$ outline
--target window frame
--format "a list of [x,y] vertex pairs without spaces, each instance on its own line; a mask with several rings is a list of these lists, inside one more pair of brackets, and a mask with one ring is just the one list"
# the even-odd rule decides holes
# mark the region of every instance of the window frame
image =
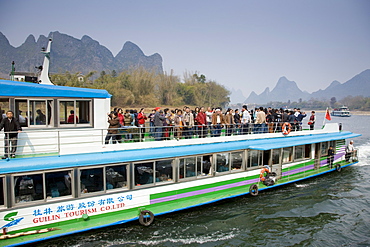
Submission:
[[[92,127],[93,125],[93,99],[87,98],[89,99],[82,99],[66,98],[62,98],[64,99],[57,98],[57,108],[56,106],[57,112],[57,118],[58,120],[56,126],[59,128],[68,128],[73,127],[77,128],[82,127]],[[66,118],[66,123],[61,123],[60,118],[61,120],[61,103],[63,102],[73,102],[73,110],[75,114],[79,119],[78,123],[77,121],[76,123],[76,118],[74,119],[74,123],[67,123],[69,114],[67,109]],[[87,110],[89,118],[89,123],[80,123],[81,119],[77,114],[77,103],[80,102],[87,102],[88,106],[88,110]]]
[[105,168],[109,167],[120,166],[125,166],[126,168],[126,185],[125,187],[109,189],[106,188],[106,182],[105,183],[104,190],[105,188],[105,193],[109,193],[119,191],[125,190],[129,190],[130,186],[129,175],[130,168],[130,163],[117,163],[115,164],[109,164],[104,166],[104,176],[106,181],[107,181],[107,176],[106,171],[107,169]]

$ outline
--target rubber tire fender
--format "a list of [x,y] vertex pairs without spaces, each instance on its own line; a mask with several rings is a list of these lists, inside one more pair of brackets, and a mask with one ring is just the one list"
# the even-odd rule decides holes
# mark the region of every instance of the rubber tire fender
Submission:
[[144,210],[140,212],[139,217],[139,223],[144,226],[148,226],[151,225],[154,220],[154,215],[151,211],[147,210]]
[[335,167],[338,172],[340,172],[342,168],[340,164],[337,164]]
[[249,193],[253,196],[257,196],[258,194],[258,185],[256,184],[252,184],[249,189]]

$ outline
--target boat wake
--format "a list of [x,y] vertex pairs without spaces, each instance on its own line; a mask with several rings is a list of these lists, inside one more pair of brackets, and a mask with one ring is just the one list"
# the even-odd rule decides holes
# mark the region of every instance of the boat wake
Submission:
[[364,144],[359,146],[358,149],[359,155],[358,153],[359,163],[355,165],[357,166],[368,166],[370,163],[370,142],[368,142]]
[[[163,235],[155,235],[151,237],[154,239],[146,240],[139,240],[135,241],[124,239],[112,241],[104,241],[103,245],[108,247],[125,245],[132,246],[180,246],[192,244],[204,244],[214,242],[224,241],[228,240],[233,239],[238,235],[238,229],[232,229],[231,232],[219,231],[213,233],[207,236],[191,236],[187,237],[183,236],[179,236],[169,237],[163,238]],[[85,244],[75,245],[80,247],[86,246],[86,242]],[[102,244],[101,240],[99,244]]]

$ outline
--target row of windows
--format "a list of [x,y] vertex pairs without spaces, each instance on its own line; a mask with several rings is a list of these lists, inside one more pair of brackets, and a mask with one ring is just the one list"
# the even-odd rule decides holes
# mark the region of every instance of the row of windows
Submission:
[[[100,192],[108,192],[113,190],[132,189],[169,183],[193,180],[236,172],[259,167],[267,164],[271,165],[301,160],[305,158],[310,158],[311,148],[311,144],[264,151],[252,150],[218,153],[211,155],[192,156],[173,159],[168,159],[145,162],[140,162],[129,164],[122,164],[99,166],[88,168],[79,168],[56,171],[27,174],[20,174],[9,176],[11,187],[13,189],[11,202],[7,205],[15,205],[27,202],[38,201],[46,201],[61,197],[82,197],[86,194]],[[4,205],[4,193],[5,177],[0,177],[0,205]],[[332,143],[322,143],[321,147],[329,145]]]
[[[55,127],[72,126],[76,127],[81,126],[92,126],[92,100],[75,100],[71,99],[67,100],[57,100],[47,99],[43,100],[39,99],[38,100],[26,99],[14,99],[14,109],[15,117],[17,117],[22,127]],[[2,98],[0,101],[0,108],[4,110],[10,109],[8,98]]]

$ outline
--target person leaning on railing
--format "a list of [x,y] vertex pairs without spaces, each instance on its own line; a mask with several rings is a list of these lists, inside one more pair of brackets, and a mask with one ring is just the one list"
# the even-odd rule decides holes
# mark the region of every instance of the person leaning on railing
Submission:
[[[4,128],[5,137],[4,138],[4,155],[1,159],[6,159],[10,156],[11,158],[15,158],[15,155],[17,148],[18,132],[19,134],[22,130],[19,123],[18,119],[14,117],[14,113],[11,111],[7,111],[6,116],[7,117],[3,118],[0,124],[0,131]],[[10,148],[11,145],[11,150]]]

